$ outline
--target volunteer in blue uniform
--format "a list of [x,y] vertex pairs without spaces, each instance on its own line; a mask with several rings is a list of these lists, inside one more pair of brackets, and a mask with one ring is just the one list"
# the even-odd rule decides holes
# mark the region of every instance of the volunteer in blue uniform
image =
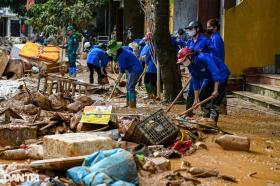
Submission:
[[207,23],[207,32],[210,36],[210,40],[211,40],[214,47],[216,51],[216,57],[217,57],[223,61],[224,61],[225,55],[224,41],[223,40],[219,32],[220,25],[218,20],[216,19],[210,19]]
[[[98,84],[105,84],[109,83],[107,78],[106,67],[109,61],[109,57],[107,53],[106,52],[106,46],[105,49],[103,45],[99,45],[99,47],[92,47],[89,52],[87,56],[87,65],[90,71],[90,74],[89,79],[91,84],[95,83],[94,82],[94,70],[98,75]],[[101,48],[102,46],[103,48],[103,49]]]
[[78,42],[76,37],[74,33],[74,27],[72,26],[68,26],[67,29],[67,36],[68,34],[67,40],[67,44],[68,62],[68,72],[71,77],[76,77],[76,52],[78,48]]
[[[198,54],[196,54],[191,50],[187,48],[182,48],[178,53],[178,59],[177,64],[182,64],[188,67],[189,71],[191,74],[193,81],[192,85],[194,90],[194,99],[193,108],[201,101],[207,98],[212,95],[214,99],[202,105],[203,117],[206,118],[205,123],[212,125],[216,125],[219,117],[219,106],[224,98],[226,90],[228,76],[229,76],[230,72],[225,63],[216,57],[210,54],[201,52]],[[207,82],[205,86],[201,84]],[[201,81],[202,78],[205,81]]]
[[142,50],[140,56],[141,61],[144,61],[145,63],[145,73],[144,82],[145,86],[148,96],[147,98],[150,99],[156,99],[157,91],[156,87],[157,83],[157,68],[155,64],[155,62],[153,58],[154,52],[154,48],[151,43],[152,37],[152,35],[146,34],[144,38],[143,39],[146,43],[146,44]]
[[186,43],[187,44],[185,40],[185,32],[184,30],[180,28],[177,32],[176,35],[171,36],[171,40],[172,44],[175,48],[175,49],[177,52],[182,48],[186,47]]
[[[221,59],[223,61],[225,61],[225,53],[224,42],[219,32],[220,28],[220,24],[218,20],[216,19],[209,19],[207,23],[207,32],[210,36],[210,38],[213,44],[217,51],[217,57]],[[226,115],[227,113],[227,102],[226,95],[221,105],[220,106],[220,113]]]
[[[199,21],[193,21],[189,23],[189,24],[186,28],[189,39],[186,44],[186,47],[190,49],[196,53],[203,52],[215,55],[217,55],[217,52],[211,40],[204,35],[204,31],[203,26]],[[194,99],[194,92],[192,84],[193,84],[193,81],[191,79],[190,85],[188,88],[187,94],[187,98],[186,103],[187,101],[186,107],[187,109],[191,107],[193,103]],[[207,82],[203,82],[205,83],[200,83],[204,86],[206,86]],[[191,112],[190,111],[189,116],[191,116],[194,114]]]
[[121,42],[117,42],[116,40],[112,40],[108,42],[108,47],[107,54],[116,56],[117,61],[119,65],[119,69],[120,71],[119,76],[117,82],[121,82],[120,81],[122,77],[126,70],[128,73],[128,79],[126,87],[127,91],[127,105],[131,108],[136,108],[136,93],[135,88],[138,80],[143,71],[143,68],[140,62],[136,56],[131,52],[123,48]]
[[[140,40],[138,40],[138,44],[139,48],[138,46],[138,51],[137,55],[136,55],[139,60],[140,60],[143,67],[144,69],[145,65],[145,61],[140,59],[140,56],[142,51],[145,46],[146,45],[144,40],[142,39]],[[143,78],[142,76],[141,79],[139,81],[138,86],[142,86]]]

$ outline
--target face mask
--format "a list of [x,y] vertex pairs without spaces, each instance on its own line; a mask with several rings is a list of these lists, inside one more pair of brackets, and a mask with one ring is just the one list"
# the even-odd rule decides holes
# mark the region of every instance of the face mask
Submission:
[[196,35],[196,31],[194,30],[190,30],[189,32],[188,30],[188,34],[190,37],[194,37]]
[[183,61],[183,66],[184,66],[188,67],[191,63],[191,62],[187,57],[186,60]]
[[207,29],[207,33],[210,34],[214,33],[213,32],[213,29]]

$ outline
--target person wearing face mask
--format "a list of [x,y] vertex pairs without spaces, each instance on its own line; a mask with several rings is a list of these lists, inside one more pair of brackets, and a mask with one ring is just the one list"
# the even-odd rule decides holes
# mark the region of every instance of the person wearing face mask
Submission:
[[[217,57],[223,61],[225,60],[225,53],[224,42],[219,32],[220,26],[219,21],[216,19],[211,19],[207,21],[207,32],[210,37],[211,40],[213,44],[217,51]],[[227,113],[227,100],[225,95],[225,98],[220,106],[220,113],[226,115]]]
[[135,88],[138,80],[143,71],[143,69],[142,65],[136,56],[131,52],[127,50],[122,47],[122,43],[115,40],[112,40],[108,42],[107,47],[108,48],[107,52],[109,56],[116,56],[116,59],[119,65],[119,68],[120,72],[116,83],[120,82],[120,81],[122,77],[126,70],[128,73],[128,78],[126,86],[127,92],[127,106],[131,108],[136,108],[136,93]]
[[[197,53],[202,52],[211,54],[216,56],[217,54],[217,52],[211,40],[204,35],[204,31],[203,26],[199,21],[191,21],[187,27],[185,28],[189,37],[189,39],[186,44],[186,47],[190,49],[195,53]],[[194,97],[194,92],[192,84],[193,84],[193,80],[191,80],[190,85],[187,92],[187,100],[186,98],[187,106],[186,104],[187,109],[191,107],[193,105]],[[192,116],[194,112],[190,112],[188,116]],[[207,84],[207,80],[206,82],[202,84],[205,85]],[[204,79],[200,80],[203,81],[203,80]]]
[[213,44],[217,52],[217,57],[224,61],[225,55],[224,41],[223,40],[219,32],[220,26],[219,21],[216,19],[211,19],[207,21],[207,33],[208,33]]
[[[198,54],[194,52],[188,48],[184,48],[179,51],[177,56],[178,58],[177,64],[181,64],[186,65],[192,77],[193,83],[192,85],[194,90],[194,102],[192,106],[196,109],[198,103],[212,95],[214,98],[213,100],[206,103],[201,106],[203,113],[203,117],[205,118],[204,123],[205,124],[216,126],[219,116],[219,106],[224,98],[226,90],[228,76],[231,74],[225,63],[218,58],[210,54],[201,52]],[[207,81],[208,81],[204,86],[203,84]],[[201,81],[202,78],[205,81]]]
[[210,39],[207,38],[204,34],[204,30],[202,24],[198,21],[193,21],[185,28],[189,37],[190,37],[186,44],[186,47],[194,51],[199,52],[203,52],[212,54],[217,57],[217,53],[216,49]]

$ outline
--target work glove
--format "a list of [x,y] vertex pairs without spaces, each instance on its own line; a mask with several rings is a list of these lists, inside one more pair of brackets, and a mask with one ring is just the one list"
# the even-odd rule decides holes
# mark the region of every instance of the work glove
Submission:
[[147,56],[141,56],[140,59],[140,61],[145,61],[146,57]]

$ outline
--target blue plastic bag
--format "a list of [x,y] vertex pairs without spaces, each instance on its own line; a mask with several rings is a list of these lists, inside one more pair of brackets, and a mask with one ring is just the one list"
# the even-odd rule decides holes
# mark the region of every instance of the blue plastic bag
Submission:
[[83,164],[83,166],[77,167],[72,168],[67,171],[67,176],[71,179],[77,184],[81,184],[82,183],[87,186],[91,186],[100,184],[104,183],[110,185],[114,184],[116,186],[126,186],[137,185],[138,183],[137,170],[136,165],[134,161],[133,155],[129,152],[119,148],[117,149],[96,152],[86,158]]

